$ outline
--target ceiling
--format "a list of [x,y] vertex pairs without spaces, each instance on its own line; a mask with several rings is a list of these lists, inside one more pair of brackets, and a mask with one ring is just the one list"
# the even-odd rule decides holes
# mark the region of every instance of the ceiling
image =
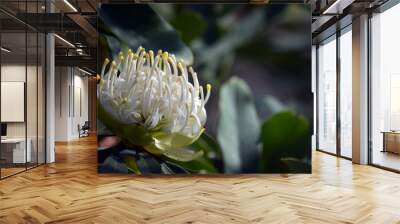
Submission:
[[[97,8],[100,3],[134,3],[134,0],[47,0],[47,6],[45,0],[0,0],[0,27],[3,33],[2,44],[13,50],[9,56],[21,57],[26,54],[23,50],[25,46],[25,41],[24,34],[26,30],[42,32],[55,32],[60,38],[55,38],[56,54],[56,63],[63,65],[72,63],[78,66],[86,66],[92,70],[96,70],[97,22]],[[387,0],[287,0],[284,2],[301,2],[310,3],[313,15],[313,37],[318,36],[348,14],[353,14],[381,4]],[[31,44],[28,37],[28,43],[27,54],[29,55],[35,51],[34,44]],[[334,4],[337,13],[327,10]],[[252,2],[265,2],[265,0],[252,0]],[[272,0],[271,3],[284,1],[282,0]],[[339,3],[344,2],[343,4],[336,4],[335,2]],[[325,13],[329,11],[329,15]]]
[[[0,22],[2,45],[12,51],[8,53],[2,51],[2,55],[6,54],[6,57],[13,61],[23,60],[27,56],[28,59],[36,55],[37,47],[36,40],[31,40],[37,33],[49,32],[56,33],[55,43],[56,65],[63,64],[81,66],[80,62],[89,69],[95,70],[96,66],[97,24],[97,15],[96,8],[100,2],[96,0],[48,0],[46,5],[46,0],[0,0]],[[35,35],[28,34],[30,32],[36,33]]]

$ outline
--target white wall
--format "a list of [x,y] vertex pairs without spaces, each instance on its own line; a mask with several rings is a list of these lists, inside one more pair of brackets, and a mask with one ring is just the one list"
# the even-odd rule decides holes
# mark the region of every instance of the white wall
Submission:
[[56,67],[55,70],[55,141],[67,141],[69,137],[68,135],[69,131],[68,116],[69,118],[69,94],[68,96],[69,90],[70,79],[69,75],[69,68],[65,67]]
[[83,125],[85,121],[88,121],[88,78],[84,76],[82,76],[82,73],[78,71],[78,75],[76,70],[75,70],[73,86],[74,86],[74,91],[73,92],[74,96],[72,96],[74,100],[74,108],[72,109],[73,113],[72,126],[72,131],[71,133],[74,138],[78,137],[79,133],[77,128],[78,124]]
[[56,75],[55,108],[56,129],[55,136],[55,141],[70,141],[79,138],[78,125],[83,125],[85,121],[88,121],[88,78],[81,72],[78,69],[70,67],[56,67]]

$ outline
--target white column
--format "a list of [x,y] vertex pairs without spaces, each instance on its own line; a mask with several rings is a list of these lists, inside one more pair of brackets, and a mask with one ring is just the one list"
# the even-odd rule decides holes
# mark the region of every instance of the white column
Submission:
[[353,33],[352,36],[352,48],[353,52],[352,59],[352,70],[353,75],[352,84],[352,93],[353,97],[352,102],[352,159],[354,163],[363,164],[368,164],[368,15],[361,15],[361,16],[353,19],[352,28]]
[[316,57],[316,46],[312,44],[312,82],[311,86],[312,90],[311,89],[313,96],[313,125],[312,144],[312,150],[316,150],[316,128],[317,126],[316,121],[316,116],[317,112],[316,103],[317,92],[316,87],[316,73],[317,75],[316,67],[317,69],[316,62],[317,64]]
[[46,163],[51,163],[55,161],[55,147],[54,143],[55,129],[55,51],[54,34],[47,34],[46,39],[46,61],[47,65],[46,70],[46,116],[47,114],[46,121],[46,146],[47,144],[46,153]]

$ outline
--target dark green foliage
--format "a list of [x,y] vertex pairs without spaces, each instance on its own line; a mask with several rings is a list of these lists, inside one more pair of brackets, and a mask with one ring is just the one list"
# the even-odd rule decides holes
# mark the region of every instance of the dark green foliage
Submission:
[[262,127],[261,138],[263,145],[261,168],[263,172],[273,173],[282,172],[293,172],[293,170],[300,173],[303,172],[310,172],[310,166],[309,161],[304,161],[310,150],[309,140],[310,136],[309,124],[305,118],[297,115],[292,112],[280,112],[265,121]]
[[192,40],[201,35],[205,30],[207,26],[206,22],[203,19],[200,15],[188,10],[181,10],[176,16],[175,18],[170,21],[171,25],[180,33],[182,39],[186,44],[190,44]]
[[[104,39],[107,43],[110,51],[110,55],[116,56],[120,51],[124,51],[131,47],[134,51],[140,46],[156,52],[160,49],[175,54],[178,59],[184,60],[187,64],[191,64],[193,61],[193,56],[191,51],[180,38],[178,32],[173,27],[157,14],[154,11],[151,7],[145,4],[139,4],[134,7],[128,7],[121,5],[103,4],[100,8],[99,12],[100,24],[99,29],[102,35]],[[132,17],[127,17],[128,14]]]

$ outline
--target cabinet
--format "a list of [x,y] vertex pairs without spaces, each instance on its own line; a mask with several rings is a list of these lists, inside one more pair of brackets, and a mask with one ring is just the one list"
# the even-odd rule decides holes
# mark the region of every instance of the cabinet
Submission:
[[383,152],[390,152],[400,154],[400,132],[382,132],[383,134]]

